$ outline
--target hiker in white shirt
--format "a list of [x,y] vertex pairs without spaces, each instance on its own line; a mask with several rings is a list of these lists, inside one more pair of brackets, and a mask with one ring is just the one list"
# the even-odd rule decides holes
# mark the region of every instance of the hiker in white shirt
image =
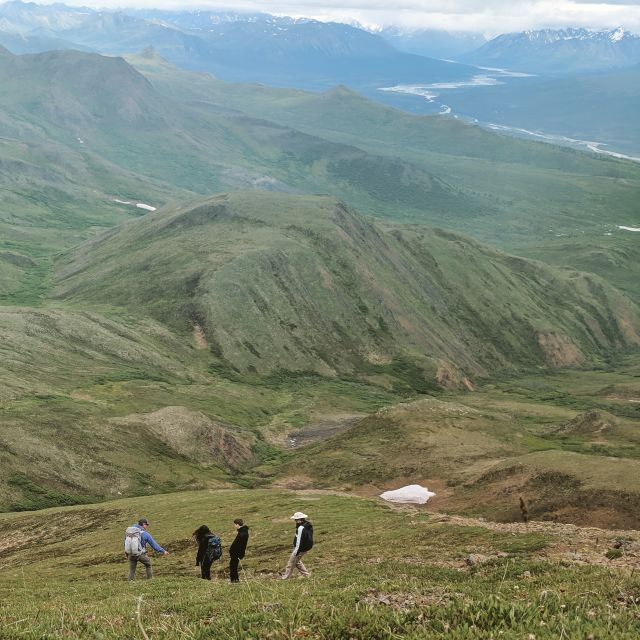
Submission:
[[310,573],[306,568],[302,561],[302,557],[313,547],[313,528],[312,523],[307,520],[308,516],[301,512],[295,512],[291,518],[295,521],[296,531],[293,543],[293,550],[288,560],[286,568],[284,572],[281,576],[283,580],[289,578],[294,568],[297,568],[302,576],[308,577]]

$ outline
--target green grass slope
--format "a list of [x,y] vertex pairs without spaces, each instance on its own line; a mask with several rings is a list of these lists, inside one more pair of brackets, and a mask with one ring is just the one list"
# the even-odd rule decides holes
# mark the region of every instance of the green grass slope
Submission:
[[180,336],[157,322],[125,313],[101,313],[58,309],[2,307],[0,311],[0,458],[0,511],[32,509],[126,495],[253,482],[246,472],[256,463],[277,464],[283,453],[269,441],[280,439],[291,428],[333,414],[364,414],[397,400],[400,396],[377,386],[307,376],[296,380],[273,380],[258,386],[228,381],[209,370],[213,358],[200,335]]
[[[498,525],[434,515],[414,508],[394,510],[380,502],[327,493],[271,491],[207,491],[119,500],[104,504],[0,516],[0,637],[34,639],[142,637],[174,639],[182,638],[311,639],[430,638],[477,639],[495,636],[513,640],[534,636],[541,640],[561,637],[612,637],[627,640],[637,637],[638,541],[637,532],[588,530],[554,524]],[[222,536],[225,553],[234,533],[231,520],[242,516],[250,526],[250,538],[239,585],[228,584],[226,560],[214,564],[212,583],[198,578],[191,532],[204,521]],[[148,516],[154,536],[171,554],[154,560],[156,578],[127,584],[122,542],[124,529],[142,514]],[[316,544],[305,560],[313,575],[308,579],[276,580],[290,550],[292,530],[289,514],[303,508],[313,519]],[[464,560],[475,553],[471,567]],[[622,549],[612,548],[622,540]]]
[[109,304],[141,310],[183,332],[201,326],[221,366],[247,373],[266,374],[277,370],[312,371],[326,375],[391,373],[402,366],[412,368],[421,390],[508,367],[576,365],[603,357],[608,352],[638,343],[636,308],[595,276],[550,270],[543,265],[507,256],[456,234],[420,227],[383,228],[330,197],[291,196],[239,191],[147,217],[106,234],[72,252],[58,263],[55,298],[76,305]]

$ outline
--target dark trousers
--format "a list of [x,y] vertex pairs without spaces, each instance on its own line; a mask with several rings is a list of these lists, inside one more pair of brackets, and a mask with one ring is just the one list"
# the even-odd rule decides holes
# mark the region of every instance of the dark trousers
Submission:
[[238,572],[239,558],[231,556],[230,559],[229,569],[230,579],[231,582],[239,582],[239,576]]
[[129,568],[128,580],[131,581],[135,579],[137,564],[139,562],[145,566],[146,574],[146,578],[149,579],[153,577],[153,572],[152,568],[151,561],[146,554],[142,554],[137,556],[128,556]]
[[201,563],[201,577],[204,579],[211,580],[211,575],[210,571],[213,560],[204,559]]

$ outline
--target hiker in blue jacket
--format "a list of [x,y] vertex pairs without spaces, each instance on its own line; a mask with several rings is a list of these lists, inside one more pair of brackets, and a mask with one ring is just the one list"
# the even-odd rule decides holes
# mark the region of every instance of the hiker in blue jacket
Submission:
[[142,563],[145,567],[146,571],[146,578],[150,580],[153,576],[153,571],[151,561],[147,554],[146,547],[148,543],[154,551],[163,555],[169,555],[167,551],[157,543],[147,529],[149,525],[147,518],[141,517],[137,524],[132,525],[131,528],[136,528],[140,530],[140,540],[141,548],[140,553],[125,553],[129,563],[129,568],[128,581],[134,581],[138,562]]

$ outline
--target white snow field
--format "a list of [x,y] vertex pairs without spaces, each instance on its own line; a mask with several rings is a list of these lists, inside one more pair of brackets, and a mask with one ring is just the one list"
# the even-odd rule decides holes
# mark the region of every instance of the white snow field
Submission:
[[424,504],[432,497],[436,495],[435,493],[420,485],[415,484],[413,485],[408,485],[395,490],[385,492],[379,495],[381,498],[389,502],[404,503]]

